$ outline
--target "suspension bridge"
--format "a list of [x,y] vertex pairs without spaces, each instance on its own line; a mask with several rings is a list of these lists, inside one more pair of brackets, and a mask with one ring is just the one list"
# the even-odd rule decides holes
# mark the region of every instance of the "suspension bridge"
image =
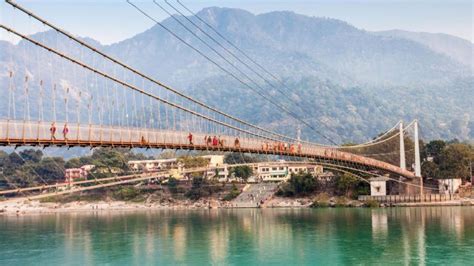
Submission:
[[[328,144],[322,144],[290,136],[241,119],[198,100],[136,69],[44,19],[14,2],[5,0],[17,13],[24,15],[39,28],[52,30],[57,39],[53,42],[33,36],[29,36],[9,26],[0,24],[0,29],[10,36],[21,40],[17,49],[11,48],[2,80],[7,88],[3,100],[6,112],[0,120],[0,146],[73,147],[112,147],[215,151],[274,155],[308,159],[344,171],[384,174],[389,174],[410,180],[421,179],[419,138],[417,120],[405,126],[400,122],[375,139],[360,144],[347,146],[339,145],[323,134],[321,129],[307,122],[299,112],[293,110],[270,95],[250,77],[212,60],[222,70],[277,108],[291,119],[297,128],[303,127],[327,140]],[[378,145],[392,145],[399,156],[399,163],[384,161],[384,155],[371,156],[363,151]],[[259,64],[252,60],[243,66],[255,72],[269,85],[276,87],[269,79],[277,78]],[[407,167],[405,155],[405,140],[409,130],[413,131],[414,157],[413,168]],[[116,181],[116,186],[128,182],[149,179],[148,175]],[[205,57],[210,57],[188,43],[173,32],[169,32]],[[146,12],[129,2],[134,7],[150,18]],[[154,22],[169,31],[167,27],[152,18]],[[35,56],[26,56],[27,52],[34,51]],[[257,67],[253,68],[249,66],[253,62]],[[263,68],[264,72],[257,72],[258,68]],[[321,128],[328,125],[321,123]],[[283,90],[279,92],[287,96]]]

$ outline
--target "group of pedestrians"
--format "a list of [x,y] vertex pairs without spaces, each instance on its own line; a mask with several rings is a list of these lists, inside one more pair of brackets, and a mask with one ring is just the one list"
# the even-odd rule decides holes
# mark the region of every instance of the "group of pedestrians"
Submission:
[[208,136],[207,135],[204,137],[204,141],[206,144],[206,146],[223,147],[224,147],[226,141],[219,136],[212,136],[214,137]]
[[[211,147],[224,147],[225,145],[226,140],[220,136],[215,136],[217,135],[212,136],[210,135],[206,135],[204,138],[204,142],[206,146]],[[189,145],[194,145],[194,137],[192,133],[190,132],[189,131],[187,138]],[[239,148],[240,148],[240,141],[238,137],[236,137],[234,141],[234,147]]]
[[[55,122],[53,122],[50,128],[51,140],[57,140],[56,137],[56,132],[57,130]],[[63,139],[67,141],[68,139],[67,135],[68,137],[69,129],[67,123],[65,123],[62,131],[63,137]]]
[[[291,144],[280,142],[270,143],[266,142],[262,144],[262,149],[265,151],[289,151],[293,153],[297,152],[300,153],[302,148],[301,143],[295,144]],[[206,146],[219,147],[224,147],[225,143],[225,139],[221,138],[221,136],[211,136],[206,135],[204,138],[204,142]],[[56,135],[57,128],[55,122],[53,122],[50,128],[51,140],[57,140]],[[63,139],[67,141],[68,139],[69,129],[67,123],[65,123],[62,131]],[[187,137],[189,145],[194,145],[194,136],[190,131]],[[240,141],[237,136],[234,141],[234,148],[240,148]],[[145,139],[142,135],[141,143],[146,143]]]
[[280,142],[270,143],[266,142],[262,144],[262,149],[265,151],[288,151],[292,153],[298,152],[296,153],[301,153],[302,147],[301,143],[296,144],[292,144]]

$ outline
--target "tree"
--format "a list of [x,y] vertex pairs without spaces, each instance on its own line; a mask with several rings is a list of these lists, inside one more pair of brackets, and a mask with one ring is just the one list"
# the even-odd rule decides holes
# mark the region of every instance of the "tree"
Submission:
[[102,178],[107,177],[114,175],[118,175],[127,174],[130,170],[128,164],[129,155],[128,150],[118,149],[117,150],[108,148],[95,149],[91,157],[92,162],[95,166],[93,170],[88,174],[92,177]]
[[168,179],[167,186],[168,184],[168,188],[172,194],[177,193],[178,189],[177,190],[178,184],[178,180],[175,178],[171,177]]
[[468,180],[470,177],[470,172],[469,165],[474,158],[474,150],[466,144],[456,143],[447,146],[441,153],[439,157],[439,178],[447,179],[456,178],[460,178]]
[[183,156],[178,159],[179,162],[183,163],[184,167],[188,169],[191,168],[197,168],[204,167],[208,166],[208,161],[206,158],[200,157],[187,156]]
[[232,168],[231,170],[231,174],[233,173],[235,177],[242,178],[245,182],[251,175],[252,177],[253,172],[252,168],[246,165],[242,166],[237,166]]
[[309,173],[300,173],[298,174],[292,174],[289,181],[280,188],[278,192],[279,195],[290,197],[297,196],[304,196],[310,193],[315,191],[318,187],[318,183],[314,177]]
[[345,174],[339,176],[336,181],[336,188],[340,194],[348,195],[349,191],[355,187],[357,185],[358,181],[357,177],[356,177],[353,175],[347,173],[343,173]]
[[73,159],[68,160],[65,165],[65,168],[78,168],[82,166],[80,158],[71,158]]
[[433,161],[437,164],[439,163],[439,158],[442,152],[446,146],[446,142],[442,140],[433,140],[423,146],[423,148],[422,152],[425,158],[428,157],[433,157]]
[[240,191],[235,184],[232,184],[232,187],[229,193],[225,196],[224,196],[223,200],[225,201],[229,201],[237,197],[240,193]]
[[257,157],[253,156],[249,156],[244,154],[238,153],[228,153],[230,154],[226,154],[224,158],[224,163],[229,164],[235,164],[254,163],[260,161]]
[[13,153],[10,153],[7,160],[6,161],[5,166],[8,168],[17,168],[24,164],[24,160],[15,152],[11,152]]
[[64,179],[65,167],[64,168],[65,163],[63,159],[64,158],[56,157],[48,157],[46,158],[45,158],[39,163],[32,165],[32,167],[35,171],[37,174],[41,176],[43,180],[48,181],[55,181],[62,180]]
[[204,196],[204,192],[203,188],[206,184],[206,180],[202,177],[194,177],[192,181],[192,186],[190,190],[186,193],[186,196],[192,200],[197,200],[203,196]]
[[36,163],[40,162],[43,156],[43,152],[41,150],[27,149],[22,151],[19,154],[25,161],[30,162]]
[[438,165],[434,162],[430,161],[424,161],[421,167],[422,175],[425,178],[438,178],[439,176],[439,169]]
[[2,151],[0,151],[0,167],[3,167],[5,163],[5,162],[8,158],[8,154],[6,152]]

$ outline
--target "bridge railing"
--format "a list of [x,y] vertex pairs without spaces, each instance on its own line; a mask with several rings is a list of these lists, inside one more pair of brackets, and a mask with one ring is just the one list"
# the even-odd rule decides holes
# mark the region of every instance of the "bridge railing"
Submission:
[[[332,148],[309,144],[287,143],[272,141],[265,139],[243,137],[239,139],[239,145],[235,144],[236,136],[223,135],[192,132],[193,138],[193,144],[189,142],[188,136],[189,132],[146,128],[111,126],[71,123],[67,124],[68,132],[64,137],[63,130],[66,123],[60,122],[53,123],[56,130],[53,135],[51,131],[53,124],[49,122],[9,120],[0,120],[0,138],[3,143],[14,143],[19,144],[26,143],[69,145],[67,144],[82,145],[90,145],[99,146],[103,144],[112,145],[121,145],[130,147],[163,146],[170,146],[188,148],[192,146],[217,150],[225,148],[229,150],[249,150],[259,153],[310,156],[347,162],[351,162],[383,169],[409,177],[414,176],[411,172],[381,161],[345,152]],[[211,140],[215,137],[221,141],[216,145]],[[211,144],[205,140],[210,134]]]

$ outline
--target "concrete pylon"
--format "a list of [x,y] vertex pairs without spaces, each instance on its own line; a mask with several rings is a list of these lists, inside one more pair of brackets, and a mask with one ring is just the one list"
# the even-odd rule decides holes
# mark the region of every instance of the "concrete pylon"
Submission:
[[399,129],[400,147],[400,168],[404,169],[405,171],[406,167],[405,147],[404,138],[403,121],[400,121],[399,125]]
[[423,179],[421,175],[421,163],[420,154],[419,139],[418,126],[418,122],[416,119],[414,122],[414,132],[415,160],[415,176],[420,178],[420,200],[424,202],[423,195]]
[[421,165],[420,152],[419,141],[418,126],[418,122],[416,119],[414,122],[414,132],[415,158],[415,176],[420,177],[421,177]]

